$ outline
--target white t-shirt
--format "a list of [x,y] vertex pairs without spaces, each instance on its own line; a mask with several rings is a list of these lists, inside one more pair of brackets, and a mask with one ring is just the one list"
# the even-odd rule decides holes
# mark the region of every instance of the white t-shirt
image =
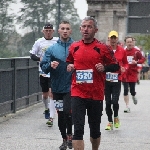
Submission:
[[[42,57],[44,56],[46,49],[56,43],[59,38],[58,37],[54,37],[50,40],[47,40],[43,37],[41,38],[36,41],[35,42],[32,48],[33,49],[29,51],[30,53],[36,55],[36,56],[41,58]],[[43,73],[39,65],[39,69],[40,75],[43,75],[45,77],[50,77],[50,74],[47,74]]]

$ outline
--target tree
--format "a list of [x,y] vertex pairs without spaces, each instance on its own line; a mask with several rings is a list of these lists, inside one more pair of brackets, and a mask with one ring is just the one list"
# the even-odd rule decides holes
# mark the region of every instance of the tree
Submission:
[[137,44],[137,45],[141,45],[145,51],[145,52],[149,52],[150,54],[150,35],[138,35],[134,38],[136,38]]
[[20,54],[20,56],[29,56],[29,52],[31,49],[33,45],[33,44],[35,41],[32,37],[34,36],[32,35],[36,33],[33,32],[28,32],[30,33],[26,33],[21,39],[18,43],[18,51]]
[[[38,0],[21,0],[21,3],[22,1],[24,7],[20,9],[20,11],[21,15],[17,17],[17,22],[22,24],[22,28],[29,28],[32,33],[33,33],[32,37],[35,41],[36,39],[36,38],[40,37],[42,33],[41,32],[43,25],[46,21],[47,23],[51,15],[50,13],[52,10],[52,6],[51,8],[52,2],[49,0],[42,0],[44,1]],[[37,36],[37,37],[35,36],[36,34]]]
[[[15,29],[13,23],[14,19],[14,15],[13,14],[9,15],[8,16],[8,11],[9,7],[8,7],[10,3],[14,3],[16,1],[12,0],[1,0],[0,3],[0,49],[2,54],[3,52],[1,51],[4,51],[8,49],[7,46],[10,39],[10,36]],[[1,53],[1,57],[3,57],[2,55]]]
[[[32,33],[35,33],[32,38],[35,39],[39,38],[40,37],[42,33],[41,32],[43,25],[46,22],[51,22],[56,26],[57,26],[58,20],[58,0],[42,0],[44,1],[38,0],[21,0],[21,3],[22,1],[24,7],[20,9],[20,11],[21,15],[17,17],[17,21],[22,24],[22,28],[26,28],[26,27],[30,29]],[[74,30],[74,26],[79,26],[80,19],[79,18],[77,11],[74,7],[74,0],[70,0],[68,3],[68,0],[62,0],[61,3],[61,8],[60,13],[61,11],[61,17],[60,15],[61,20],[69,20],[73,26],[73,32]],[[77,33],[77,29],[76,31],[73,33]],[[78,35],[74,34],[77,36],[80,36]],[[76,29],[78,28],[76,27],[75,27]]]
[[[74,40],[77,40],[82,37],[81,36],[79,30],[80,21],[77,11],[74,7],[74,0],[70,0],[68,3],[68,0],[61,0],[61,8],[60,10],[61,14],[60,19],[58,22],[58,0],[42,0],[44,1],[38,0],[21,0],[21,2],[23,5],[19,12],[21,15],[17,17],[17,23],[22,24],[21,29],[28,28],[30,32],[25,34],[21,41],[19,42],[18,43],[18,50],[23,56],[28,54],[30,53],[28,53],[35,41],[36,40],[42,36],[43,36],[43,33],[41,31],[43,27],[43,26],[46,22],[50,22],[56,27],[58,23],[60,21],[65,20],[69,21],[72,26],[73,33],[72,36]],[[54,35],[55,36],[57,36],[57,30]]]
[[[81,36],[79,29],[81,20],[80,19],[78,13],[77,15],[77,10],[74,6],[74,4],[75,0],[70,0],[68,3],[68,0],[61,0],[60,15],[60,20],[61,18],[60,23],[62,19],[63,20],[69,20],[70,24],[71,22],[72,28],[72,36],[74,40],[78,40],[82,37]],[[58,11],[57,14],[56,16],[58,16]],[[57,23],[59,21],[55,22]],[[55,19],[57,20],[57,18]],[[57,7],[58,9],[58,6]]]

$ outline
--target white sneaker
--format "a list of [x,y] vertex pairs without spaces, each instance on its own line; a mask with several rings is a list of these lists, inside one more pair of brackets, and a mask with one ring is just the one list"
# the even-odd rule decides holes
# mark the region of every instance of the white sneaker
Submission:
[[128,107],[126,107],[124,111],[124,113],[130,113],[130,108]]
[[133,103],[136,105],[138,101],[136,97],[134,96],[132,96]]

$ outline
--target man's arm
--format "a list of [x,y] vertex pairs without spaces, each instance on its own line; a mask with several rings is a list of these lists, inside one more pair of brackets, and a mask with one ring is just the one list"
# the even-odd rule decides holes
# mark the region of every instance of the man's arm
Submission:
[[117,63],[118,64],[113,63],[115,64],[111,64],[104,66],[103,64],[99,63],[95,65],[96,68],[98,72],[115,72],[119,70],[120,68],[119,64]]
[[120,67],[119,63],[115,57],[113,52],[111,48],[111,47],[106,46],[106,55],[105,53],[106,65],[104,67],[104,72],[114,72],[119,71]]
[[38,57],[34,54],[31,54],[30,52],[30,58],[35,61],[40,61],[40,57]]
[[115,64],[111,64],[106,66],[104,66],[104,72],[115,72],[119,70],[120,68],[119,63]]
[[42,60],[40,63],[40,66],[43,72],[47,74],[48,73],[50,72],[51,66],[51,51],[50,46],[46,51]]
[[111,50],[109,46],[104,46],[104,54],[105,52],[104,57],[104,64],[99,63],[95,65],[96,69],[100,72],[115,72],[119,70],[120,68],[119,64],[114,56],[114,54],[112,50]]
[[32,50],[28,51],[30,52],[30,58],[35,61],[41,61],[41,59],[39,55],[38,57],[39,47],[39,42],[37,41],[36,40],[33,46],[32,45]]

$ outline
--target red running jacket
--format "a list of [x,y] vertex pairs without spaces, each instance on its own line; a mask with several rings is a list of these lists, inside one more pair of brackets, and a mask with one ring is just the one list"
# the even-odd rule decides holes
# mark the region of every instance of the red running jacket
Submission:
[[[121,67],[125,67],[126,71],[128,68],[128,64],[126,51],[125,51],[123,47],[122,49],[122,47],[118,45],[115,52],[114,53],[115,58],[116,58],[119,63],[119,64]],[[122,80],[121,81],[125,78],[125,75],[124,77],[125,73],[122,73],[120,69],[119,71],[117,71],[119,74],[118,80]]]
[[[87,98],[95,100],[103,100],[104,98],[104,92],[105,74],[106,76],[105,72],[98,72],[96,68],[95,67],[96,64],[99,63],[103,64],[104,66],[109,68],[107,71],[111,68],[114,68],[114,71],[119,70],[119,67],[118,68],[118,69],[115,69],[115,66],[119,66],[116,60],[113,53],[111,49],[106,46],[106,45],[99,42],[98,40],[94,39],[93,43],[85,44],[84,43],[82,40],[77,42],[72,43],[69,49],[69,53],[68,57],[66,61],[69,63],[74,64],[75,70],[73,73],[72,77],[71,96],[77,96],[83,98]],[[76,79],[78,70],[86,70],[89,69],[93,70],[93,83],[88,83],[84,82],[82,83],[78,83],[76,82],[77,78]]]
[[[137,72],[138,74],[137,69],[138,69],[137,65],[138,64],[142,64],[143,62],[144,64],[145,59],[142,55],[140,51],[135,48],[133,48],[129,50],[126,48],[126,51],[128,63],[129,66],[126,72],[126,80],[122,82],[137,82]],[[132,64],[130,63],[132,58],[133,60],[137,61],[137,64],[135,64]]]

